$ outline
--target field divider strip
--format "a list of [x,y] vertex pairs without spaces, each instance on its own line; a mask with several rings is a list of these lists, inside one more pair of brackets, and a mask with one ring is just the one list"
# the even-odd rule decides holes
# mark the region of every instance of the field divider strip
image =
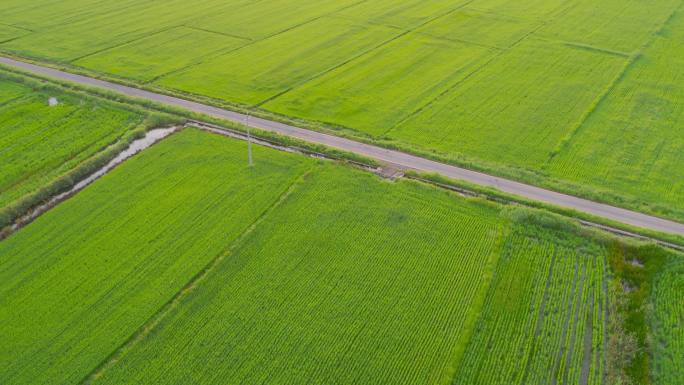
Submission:
[[481,186],[493,188],[499,191],[534,201],[546,203],[560,208],[569,209],[633,226],[681,236],[684,235],[684,224],[670,220],[610,205],[484,173],[436,161],[407,153],[330,134],[294,126],[281,122],[255,116],[248,118],[247,114],[167,95],[76,74],[0,56],[0,63],[20,71],[27,72],[39,77],[44,76],[50,78],[105,90],[121,94],[144,101],[151,102],[168,107],[177,108],[204,116],[207,119],[217,119],[255,128],[265,133],[271,133],[300,140],[309,143],[362,156],[380,162],[396,166],[398,169],[440,174],[451,179],[469,182]]
[[193,30],[198,31],[205,32],[210,34],[214,34],[246,41],[253,41],[253,39],[251,38],[223,32],[211,30],[195,26],[186,24],[181,25],[177,28],[184,28]]
[[242,231],[240,235],[228,245],[224,251],[220,252],[188,281],[185,286],[166,302],[127,339],[117,348],[113,351],[97,366],[78,383],[81,384],[90,384],[103,375],[105,371],[114,365],[138,343],[145,339],[164,319],[168,315],[182,303],[186,297],[192,293],[202,281],[208,278],[220,263],[245,241],[265,219],[283,203],[300,185],[304,184],[307,176],[314,172],[317,167],[313,166],[292,179],[290,184],[277,198],[274,202],[264,209],[254,221]]

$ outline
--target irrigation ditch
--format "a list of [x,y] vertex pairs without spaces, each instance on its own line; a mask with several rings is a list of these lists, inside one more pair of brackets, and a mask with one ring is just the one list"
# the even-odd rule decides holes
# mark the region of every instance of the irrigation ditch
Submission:
[[[0,240],[3,240],[13,233],[32,222],[43,214],[74,195],[131,157],[148,148],[161,140],[178,131],[182,127],[176,126],[164,128],[155,128],[147,131],[144,137],[135,140],[129,144],[129,146],[118,154],[106,164],[75,184],[69,189],[48,199],[47,201],[31,209],[26,213],[15,221],[12,225],[0,230]],[[113,144],[102,150],[103,152],[117,144]]]

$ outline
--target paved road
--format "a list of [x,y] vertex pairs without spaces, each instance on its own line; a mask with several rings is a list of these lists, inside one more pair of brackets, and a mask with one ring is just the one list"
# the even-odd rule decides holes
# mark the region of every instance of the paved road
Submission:
[[[580,211],[638,227],[680,235],[684,235],[684,224],[679,223],[600,203],[481,173],[437,162],[408,154],[358,142],[281,123],[251,116],[248,123],[252,127],[293,137],[312,143],[320,144],[361,155],[381,161],[391,163],[400,167],[427,172],[438,173],[450,178],[459,179],[487,187],[494,187],[502,191],[530,199]],[[147,91],[27,63],[0,56],[0,63],[42,75],[117,92],[130,96],[146,99],[203,114],[244,124],[246,116],[236,112]]]

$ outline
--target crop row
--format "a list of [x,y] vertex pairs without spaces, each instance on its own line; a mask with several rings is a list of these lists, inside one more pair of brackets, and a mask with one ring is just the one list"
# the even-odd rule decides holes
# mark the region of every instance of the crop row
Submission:
[[[2,133],[0,137],[0,162],[3,166],[0,170],[0,209],[9,205],[55,180],[119,139],[123,134],[142,123],[144,115],[105,102],[90,100],[64,93],[51,93],[36,91],[29,87],[0,78],[0,124]],[[50,97],[56,97],[58,104],[52,107],[47,104]]]
[[673,260],[656,279],[655,289],[653,293],[655,312],[654,332],[655,336],[655,349],[654,370],[655,384],[661,385],[681,383],[682,378],[684,378],[684,337],[684,262],[680,260]]
[[460,203],[444,193],[404,183],[396,185],[379,182],[375,177],[327,165],[314,172],[227,257],[211,278],[160,324],[158,329],[102,376],[100,383],[194,382],[211,383],[277,383],[300,384],[323,383],[391,383],[396,384],[439,383],[449,379],[454,350],[467,339],[462,328],[477,311],[477,300],[485,284],[484,278],[498,251],[500,224],[484,216],[496,211]]
[[[266,148],[254,147],[255,167],[247,167],[245,143],[186,128],[148,149],[0,243],[0,383],[75,383],[85,378],[96,383],[240,383],[545,384],[602,384],[605,376],[607,251],[599,243],[567,228],[554,228],[512,215],[493,203],[464,199],[445,191],[409,181],[386,182],[369,173]],[[657,374],[666,383],[680,374],[681,329],[681,265],[672,265],[656,287]]]
[[70,384],[82,380],[133,334],[200,271],[258,218],[310,164],[306,159],[260,148],[254,150],[260,164],[253,169],[247,167],[241,144],[197,131],[186,131],[167,138],[164,146],[152,147],[101,179],[0,243],[0,384]]
[[604,297],[601,286],[604,255],[600,249],[586,250],[588,244],[580,239],[568,241],[564,235],[538,228],[515,228],[507,240],[476,329],[454,383],[459,384],[503,384],[516,383],[535,384],[562,383],[601,384],[603,365],[602,360],[604,324],[602,313]]

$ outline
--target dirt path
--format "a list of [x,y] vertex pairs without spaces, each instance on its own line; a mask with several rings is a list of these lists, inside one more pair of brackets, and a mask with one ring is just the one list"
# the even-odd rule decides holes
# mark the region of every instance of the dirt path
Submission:
[[[255,117],[251,117],[248,122],[251,127],[350,152],[391,164],[400,169],[409,169],[440,174],[449,178],[458,179],[488,187],[493,187],[501,191],[529,199],[579,211],[637,227],[679,235],[684,235],[684,224],[584,199],[481,173],[384,148],[301,128],[278,122]],[[53,69],[6,58],[0,56],[0,64],[58,79],[98,88],[181,108],[213,117],[244,124],[247,116],[236,112],[182,99]]]

